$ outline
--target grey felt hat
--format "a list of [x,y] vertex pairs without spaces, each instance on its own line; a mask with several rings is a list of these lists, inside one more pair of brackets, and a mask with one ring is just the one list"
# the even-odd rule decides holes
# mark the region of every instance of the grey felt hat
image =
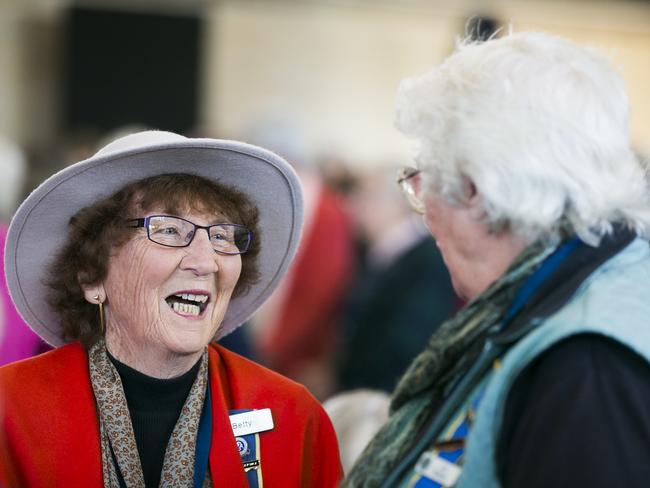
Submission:
[[244,192],[256,205],[259,211],[259,226],[262,238],[258,262],[261,278],[246,294],[233,298],[215,338],[219,339],[231,332],[250,317],[278,285],[297,250],[303,223],[303,205],[301,185],[295,172],[285,160],[270,151],[244,143],[224,140],[187,138],[170,132],[146,131],[129,135],[112,142],[90,158],[66,168],[44,181],[20,206],[10,224],[5,248],[5,271],[10,294],[19,312],[35,332],[53,346],[65,344],[59,318],[47,303],[48,287],[44,284],[51,262],[67,240],[69,218],[81,209],[111,195],[128,183],[144,178],[167,173],[182,172],[194,174],[232,186]]

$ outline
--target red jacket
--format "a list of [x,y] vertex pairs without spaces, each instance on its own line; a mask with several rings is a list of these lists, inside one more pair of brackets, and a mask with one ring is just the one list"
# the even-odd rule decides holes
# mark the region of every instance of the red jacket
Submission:
[[[103,487],[97,413],[89,376],[86,350],[78,343],[73,343],[42,355],[0,368],[0,486],[57,487]],[[329,419],[316,400],[300,385],[217,345],[209,345],[209,373],[212,396],[213,427],[209,460],[209,468],[215,486],[231,488],[248,487],[229,421],[228,410],[271,408],[275,429],[260,434],[261,465],[264,488],[315,487],[336,487],[342,475],[336,438]]]

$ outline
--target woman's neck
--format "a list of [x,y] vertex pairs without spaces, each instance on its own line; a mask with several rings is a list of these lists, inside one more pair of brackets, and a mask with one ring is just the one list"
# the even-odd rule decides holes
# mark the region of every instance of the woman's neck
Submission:
[[122,335],[116,334],[109,327],[106,333],[106,346],[111,355],[122,363],[139,372],[154,378],[165,379],[178,377],[189,371],[197,362],[203,353],[202,351],[186,354],[177,354],[168,350],[163,350],[147,345],[135,344]]

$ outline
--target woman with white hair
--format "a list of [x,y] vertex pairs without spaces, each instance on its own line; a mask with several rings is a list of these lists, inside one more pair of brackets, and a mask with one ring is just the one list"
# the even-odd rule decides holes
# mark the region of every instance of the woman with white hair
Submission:
[[646,486],[650,475],[650,411],[650,299],[650,212],[647,176],[630,148],[628,136],[628,105],[622,79],[599,54],[546,34],[520,33],[481,43],[465,43],[441,65],[423,76],[404,80],[399,91],[397,121],[400,129],[420,142],[415,168],[404,169],[399,180],[414,210],[420,213],[442,252],[457,292],[470,303],[438,330],[399,383],[393,397],[390,420],[369,445],[343,486],[358,487],[390,486],[439,487]]

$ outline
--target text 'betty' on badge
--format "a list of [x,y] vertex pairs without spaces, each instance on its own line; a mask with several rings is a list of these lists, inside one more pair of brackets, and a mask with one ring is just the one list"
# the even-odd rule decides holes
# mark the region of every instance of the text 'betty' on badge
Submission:
[[233,432],[236,437],[270,430],[274,428],[273,420],[270,408],[256,410],[230,415],[229,417]]

